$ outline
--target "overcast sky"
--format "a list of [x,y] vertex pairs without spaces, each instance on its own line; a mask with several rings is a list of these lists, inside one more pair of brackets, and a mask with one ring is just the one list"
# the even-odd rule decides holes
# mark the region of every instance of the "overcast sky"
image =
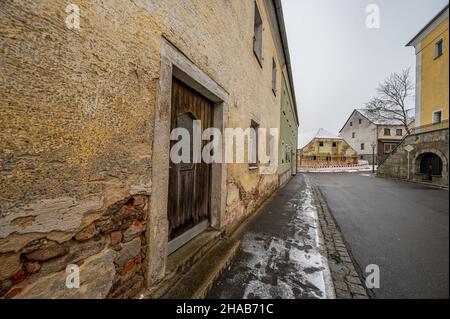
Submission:
[[[415,58],[414,49],[404,46],[449,2],[445,0],[282,0],[289,43],[300,119],[300,133],[321,128],[337,133],[342,128],[353,109],[361,107],[376,94],[376,88],[380,82],[392,72],[400,72],[403,68],[411,67],[412,75],[415,75]],[[366,27],[366,7],[370,4],[377,4],[380,9],[380,29],[370,29]]]

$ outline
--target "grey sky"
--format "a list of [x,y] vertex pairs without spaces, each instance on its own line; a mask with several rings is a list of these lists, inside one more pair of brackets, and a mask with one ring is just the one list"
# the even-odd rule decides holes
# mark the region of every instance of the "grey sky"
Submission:
[[[404,68],[411,67],[412,76],[415,72],[415,60],[414,49],[404,45],[449,2],[445,0],[282,0],[283,4],[294,75],[300,121],[300,133],[321,128],[337,133],[341,128],[353,109],[361,107],[376,94],[376,88],[380,82],[392,72],[399,72]],[[367,15],[366,6],[370,4],[377,4],[380,8],[380,29],[368,29],[365,24]],[[412,100],[411,106],[415,107]]]

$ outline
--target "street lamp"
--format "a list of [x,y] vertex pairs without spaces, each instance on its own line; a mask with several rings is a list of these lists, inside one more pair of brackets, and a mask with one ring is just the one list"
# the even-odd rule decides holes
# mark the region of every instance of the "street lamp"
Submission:
[[375,152],[376,144],[375,142],[371,144],[372,150],[372,174],[375,174]]

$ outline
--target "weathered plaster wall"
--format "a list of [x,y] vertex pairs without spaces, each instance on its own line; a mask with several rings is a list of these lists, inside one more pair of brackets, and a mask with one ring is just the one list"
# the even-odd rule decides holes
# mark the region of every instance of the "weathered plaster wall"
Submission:
[[[228,126],[247,128],[252,120],[257,120],[262,128],[279,127],[280,97],[273,95],[271,87],[272,57],[280,62],[279,50],[275,47],[263,1],[258,1],[265,27],[262,68],[258,63],[252,50],[254,2],[250,0],[211,1],[145,0],[76,1],[81,10],[81,30],[70,30],[65,27],[67,2],[60,0],[44,0],[37,2],[18,0],[7,0],[0,3],[1,77],[0,82],[0,233],[1,295],[21,297],[44,296],[38,291],[65,275],[62,264],[75,262],[92,271],[101,264],[105,275],[91,277],[93,285],[105,288],[96,295],[80,292],[45,291],[45,296],[74,297],[129,297],[142,287],[144,268],[139,266],[145,256],[145,237],[140,235],[145,225],[152,186],[152,156],[153,136],[154,111],[160,67],[160,39],[165,37],[230,94]],[[223,218],[223,227],[231,231],[242,218],[253,212],[278,186],[278,174],[264,175],[249,171],[247,164],[230,164],[228,168],[228,193],[226,214]],[[139,235],[127,245],[118,240],[130,228]],[[94,249],[83,249],[84,242],[102,242]],[[37,259],[29,256],[36,252],[51,253]],[[123,215],[122,210],[139,211],[139,214]],[[46,272],[41,270],[54,263],[59,265]],[[72,253],[82,249],[86,254]],[[111,222],[116,226],[102,227]],[[277,91],[282,87],[278,80]]]

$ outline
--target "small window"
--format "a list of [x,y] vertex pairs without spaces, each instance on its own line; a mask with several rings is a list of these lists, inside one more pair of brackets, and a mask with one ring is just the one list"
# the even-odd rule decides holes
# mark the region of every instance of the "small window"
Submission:
[[256,1],[255,3],[255,7],[254,26],[253,49],[253,50],[257,58],[259,63],[262,68],[262,45],[263,31],[263,27],[262,18],[260,13]]
[[337,143],[335,142],[333,142],[332,145],[333,148],[336,148],[337,147]]
[[386,136],[390,136],[391,134],[391,130],[389,128],[385,128],[384,131],[384,135]]
[[362,154],[360,157],[360,160],[364,160],[364,156]]
[[435,48],[435,58],[438,58],[443,55],[443,49],[444,51],[443,43],[443,39],[440,39],[437,43],[436,41]]
[[254,169],[258,168],[259,161],[258,156],[258,135],[259,125],[255,121],[251,121],[251,133],[249,138],[249,142],[251,143],[249,158],[249,167],[250,169]]
[[322,140],[320,143],[319,141],[319,146],[322,147],[324,146],[324,142]]
[[317,160],[317,156],[313,156],[313,160],[316,161]]
[[276,94],[277,76],[277,66],[275,60],[276,59],[273,59],[272,70],[272,90],[274,94],[275,96]]
[[361,150],[365,150],[365,145],[363,142],[361,145]]
[[350,127],[354,126],[353,125],[353,122],[350,122]]
[[438,124],[442,122],[442,111],[440,110],[441,111],[437,111],[433,112],[433,124]]
[[403,130],[401,129],[396,129],[396,136],[403,136]]
[[352,136],[353,139],[356,138],[356,133],[354,132],[353,131]]
[[359,123],[361,126],[362,122],[362,119],[359,119]]
[[387,143],[385,144],[384,145],[384,152],[385,154],[389,154],[394,150],[397,145],[398,144]]

